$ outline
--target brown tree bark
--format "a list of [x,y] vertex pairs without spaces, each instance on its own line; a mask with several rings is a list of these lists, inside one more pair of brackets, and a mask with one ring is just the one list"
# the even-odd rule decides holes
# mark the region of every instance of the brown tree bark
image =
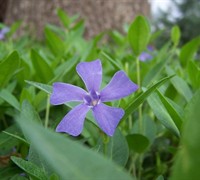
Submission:
[[130,23],[133,19],[136,14],[141,14],[149,16],[150,12],[150,6],[147,0],[10,0],[9,3],[6,15],[6,22],[9,23],[20,19],[23,20],[26,25],[35,32],[37,36],[41,36],[46,23],[60,24],[58,18],[56,15],[56,9],[59,7],[63,9],[70,15],[74,15],[78,13],[80,17],[85,19],[86,25],[86,35],[90,37],[104,30],[107,30],[112,28],[121,29],[125,23]]
[[9,0],[0,0],[0,22],[4,22],[5,17],[6,13],[6,11]]

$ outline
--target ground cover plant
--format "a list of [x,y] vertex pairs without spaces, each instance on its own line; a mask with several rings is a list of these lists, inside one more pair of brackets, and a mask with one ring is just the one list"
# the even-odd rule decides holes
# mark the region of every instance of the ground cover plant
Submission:
[[1,24],[0,58],[0,179],[49,179],[53,180],[62,179],[113,179],[117,180],[140,179],[169,179],[194,180],[200,177],[198,166],[200,162],[199,150],[200,128],[200,113],[199,109],[200,101],[200,62],[198,53],[200,42],[200,37],[197,37],[183,45],[179,46],[181,32],[178,26],[174,26],[171,31],[171,36],[163,47],[156,47],[154,43],[161,32],[152,33],[150,24],[144,16],[137,16],[128,28],[124,28],[125,33],[121,33],[115,30],[104,32],[88,40],[84,39],[84,21],[77,19],[77,16],[70,17],[63,11],[59,9],[57,13],[63,27],[48,24],[44,31],[45,40],[41,42],[27,35],[21,37],[13,38],[16,29],[20,26],[20,22],[16,22],[9,28]]

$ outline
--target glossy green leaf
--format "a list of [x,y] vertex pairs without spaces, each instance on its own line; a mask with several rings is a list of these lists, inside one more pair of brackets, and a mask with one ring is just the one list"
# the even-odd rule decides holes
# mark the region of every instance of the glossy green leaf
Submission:
[[18,68],[19,66],[19,56],[17,52],[15,51],[9,55],[6,59],[1,62],[0,63],[0,88],[4,87],[8,82],[11,78],[12,76]]
[[125,114],[123,118],[121,119],[123,120],[127,119],[129,115],[131,115],[139,106],[141,104],[145,101],[148,96],[156,90],[156,88],[160,87],[163,84],[173,77],[174,76],[171,76],[164,78],[160,80],[160,81],[153,85],[144,92],[142,93],[135,99],[131,102],[130,103],[125,109]]
[[200,151],[200,145],[199,143],[200,135],[199,131],[200,127],[199,119],[200,115],[199,107],[200,101],[200,91],[198,91],[193,97],[189,103],[188,104],[185,110],[185,120],[183,126],[183,131],[181,144],[180,149],[175,160],[175,164],[172,171],[172,175],[171,179],[174,180],[180,179],[182,180],[186,180],[190,179],[194,180],[198,180],[200,176],[199,166],[200,162],[199,149]]
[[156,91],[159,96],[160,99],[163,104],[171,117],[174,122],[179,130],[180,132],[181,126],[183,121],[181,116],[180,115],[176,110],[165,97],[158,89],[157,91]]
[[[0,135],[0,147],[1,147],[0,149],[9,150],[14,146],[18,145],[19,144],[19,140],[9,135],[4,133],[5,132],[1,132]],[[17,124],[10,126],[4,130],[7,132],[13,134],[19,134],[19,130],[16,125]]]
[[109,160],[89,149],[80,144],[69,139],[59,134],[46,129],[32,121],[26,121],[30,118],[23,118],[28,117],[31,110],[27,111],[23,111],[20,118],[17,120],[20,126],[26,134],[31,143],[34,147],[37,152],[43,157],[52,169],[54,169],[55,173],[59,175],[61,179],[66,179],[66,177],[69,179],[113,179],[128,179],[126,180],[133,179],[120,168]]
[[6,131],[1,131],[4,133],[14,138],[18,139],[18,140],[27,144],[29,144],[26,140],[19,136],[15,134],[10,133]]
[[8,103],[15,108],[15,109],[20,110],[20,105],[18,101],[15,96],[6,89],[2,89],[1,91],[0,89],[0,98],[2,99]]
[[117,62],[117,61],[113,59],[106,53],[102,51],[100,54],[101,59],[107,61],[109,61],[113,66],[114,68],[115,66],[116,70],[122,70],[123,69],[122,65]]
[[70,59],[63,63],[55,69],[55,75],[53,79],[52,78],[51,82],[57,81],[68,73],[74,68],[77,63],[79,59],[77,56],[74,56],[74,57]]
[[179,43],[180,38],[181,34],[180,29],[177,25],[173,27],[171,31],[171,39],[175,46],[177,46]]
[[70,19],[67,15],[66,12],[61,9],[58,9],[57,12],[57,14],[59,18],[63,25],[67,28],[69,28],[70,23]]
[[36,87],[41,90],[49,94],[53,93],[52,92],[52,87],[49,85],[48,85],[41,83],[31,81],[27,81],[27,79],[25,82],[35,87]]
[[167,63],[168,62],[169,62],[172,57],[172,56],[173,55],[168,53],[169,49],[169,45],[171,44],[167,43],[166,43],[163,48],[159,51],[156,58],[159,60],[154,66],[149,69],[144,78],[142,83],[145,87],[146,86],[151,82],[157,78],[155,77],[157,77],[162,73],[164,68]]
[[8,36],[12,36],[20,27],[22,23],[22,21],[17,21],[15,22],[11,25],[10,30],[8,33]]
[[36,78],[37,79],[39,80],[37,81],[43,81],[41,82],[48,83],[54,76],[54,74],[52,69],[49,65],[43,58],[42,56],[38,54],[35,50],[32,49],[31,52],[31,59],[35,70]]
[[11,159],[13,162],[27,173],[32,176],[38,179],[45,180],[47,180],[47,178],[45,174],[42,169],[39,168],[34,164],[25,160],[22,160],[24,159],[18,157],[12,156]]
[[177,136],[179,137],[180,135],[180,133],[175,123],[165,108],[158,95],[154,93],[150,95],[147,100],[153,112],[159,121],[168,129]]
[[[180,94],[185,98],[187,102],[192,98],[193,94],[190,88],[186,82],[180,77],[178,76],[173,77],[171,80],[170,80],[173,85],[175,88],[179,93]],[[166,71],[168,75],[171,75],[176,73],[168,66],[166,66]]]
[[192,85],[195,89],[198,89],[200,86],[200,80],[199,82],[200,76],[200,68],[196,65],[194,61],[189,61],[188,64],[187,69],[190,81]]
[[161,175],[160,175],[155,179],[158,180],[165,180],[163,176]]
[[[150,144],[153,144],[156,137],[157,131],[157,125],[155,121],[154,122],[153,118],[144,113],[143,112],[142,120],[143,128],[143,132],[142,136],[143,135],[147,138],[148,138]],[[130,133],[131,134],[140,134],[141,130],[139,124],[140,122],[139,121],[135,121],[132,129]]]
[[185,67],[189,61],[190,60],[192,59],[197,51],[200,44],[200,37],[197,37],[190,41],[182,47],[180,53],[179,57],[182,65]]
[[[101,140],[100,145],[100,149],[98,150],[104,152],[108,158],[112,160],[118,164],[122,166],[125,166],[128,160],[129,155],[129,151],[127,142],[125,138],[121,132],[119,131],[121,130],[116,129],[115,134],[114,133],[113,137],[110,137],[107,139],[104,140],[107,141],[106,148],[105,150],[104,144]],[[97,147],[98,149],[98,144]]]
[[47,43],[50,49],[54,55],[59,57],[63,55],[66,50],[66,48],[64,42],[63,43],[62,39],[49,29],[47,28],[45,28],[45,35]]
[[59,176],[55,175],[57,174],[52,174],[49,179],[50,180],[60,180]]
[[150,28],[148,23],[144,16],[137,16],[133,22],[130,26],[129,30],[128,31],[128,39],[131,46],[136,56],[138,56],[145,50],[150,38]]
[[134,152],[138,153],[142,153],[146,150],[149,145],[150,142],[149,142],[148,138],[140,134],[131,134],[127,136],[126,137],[127,141],[130,149]]

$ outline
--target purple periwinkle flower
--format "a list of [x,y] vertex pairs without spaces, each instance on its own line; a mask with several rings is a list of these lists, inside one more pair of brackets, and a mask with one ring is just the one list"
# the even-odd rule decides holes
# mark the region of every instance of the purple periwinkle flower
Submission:
[[107,135],[112,136],[120,120],[124,114],[124,110],[120,108],[112,107],[108,106],[103,102],[107,102],[120,99],[124,97],[129,95],[138,89],[138,86],[131,81],[126,75],[124,71],[117,71],[107,86],[100,90],[102,79],[102,65],[100,60],[96,60],[89,62],[82,62],[77,65],[76,70],[79,75],[82,79],[85,84],[86,88],[88,92],[79,87],[65,83],[57,82],[53,84],[53,91],[51,95],[50,100],[51,104],[56,105],[64,104],[64,103],[72,101],[77,101],[82,102],[73,108],[62,120],[58,125],[55,132],[64,132],[74,136],[78,136],[82,131],[85,118],[87,113],[91,109],[94,117],[96,121],[99,126]]
[[139,60],[143,62],[150,60],[153,58],[152,55],[147,52],[142,52],[139,57]]
[[4,27],[4,28],[0,30],[0,40],[2,40],[6,37],[4,36],[11,30],[7,27]]
[[150,54],[154,51],[154,47],[150,45],[147,47],[147,52],[145,51],[142,52],[139,57],[139,60],[143,62],[153,59],[153,56]]

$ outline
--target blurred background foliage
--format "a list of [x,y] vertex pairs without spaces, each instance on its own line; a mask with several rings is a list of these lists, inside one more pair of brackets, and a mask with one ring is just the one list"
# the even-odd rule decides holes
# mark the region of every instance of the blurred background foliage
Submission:
[[163,29],[164,31],[161,36],[157,39],[156,43],[159,45],[163,45],[167,40],[170,34],[170,30],[174,25],[175,24],[180,27],[181,33],[181,39],[180,44],[184,44],[192,39],[197,36],[199,36],[200,28],[200,1],[198,0],[169,0],[169,4],[167,9],[165,10],[159,10],[152,20],[156,30]]

